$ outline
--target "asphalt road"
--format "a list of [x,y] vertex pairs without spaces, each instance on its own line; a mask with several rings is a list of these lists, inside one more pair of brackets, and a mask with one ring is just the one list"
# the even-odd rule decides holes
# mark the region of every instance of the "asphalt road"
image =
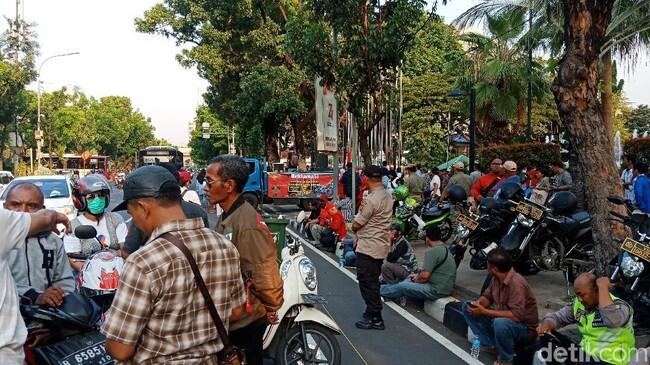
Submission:
[[[386,331],[366,331],[357,329],[353,324],[361,318],[364,307],[354,275],[337,264],[333,259],[305,243],[307,256],[313,261],[318,270],[319,288],[320,292],[329,302],[321,308],[339,324],[343,332],[338,338],[342,353],[342,365],[436,364],[482,364],[470,358],[467,352],[469,347],[467,341],[451,332],[422,312],[421,308],[413,307],[402,308],[393,303],[385,303],[383,314],[386,325]],[[263,210],[275,217],[282,215],[287,218],[294,218],[299,210],[294,206],[265,206]],[[123,194],[120,190],[114,189],[109,207],[111,209],[122,201]],[[128,214],[123,212],[124,217],[128,218]]]

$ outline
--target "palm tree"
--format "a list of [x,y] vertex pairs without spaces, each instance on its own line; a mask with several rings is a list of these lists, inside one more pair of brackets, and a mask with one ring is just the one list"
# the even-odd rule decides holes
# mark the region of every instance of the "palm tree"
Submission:
[[[473,33],[467,33],[460,36],[460,40],[464,44],[469,57],[460,68],[469,71],[458,80],[458,86],[467,90],[474,87],[476,91],[477,102],[478,132],[486,144],[505,142],[512,136],[519,134],[526,108],[525,103],[529,74],[526,55],[526,40],[522,37],[523,29],[523,14],[515,12],[501,14],[496,17],[488,16],[487,21],[489,36]],[[543,76],[543,65],[533,62],[531,75],[534,95],[540,102],[548,88]]]
[[[612,19],[607,29],[606,40],[601,52],[601,65],[599,77],[602,86],[601,99],[606,130],[610,139],[613,137],[612,123],[613,119],[613,111],[612,60],[614,56],[634,66],[642,53],[647,52],[650,47],[650,2],[646,0],[615,0],[612,12]],[[484,0],[459,16],[452,24],[460,29],[464,29],[482,22],[491,17],[501,16],[505,14],[523,14],[528,13],[532,18],[532,25],[523,37],[528,39],[530,46],[548,53],[553,59],[562,53],[564,44],[564,20],[562,0]]]

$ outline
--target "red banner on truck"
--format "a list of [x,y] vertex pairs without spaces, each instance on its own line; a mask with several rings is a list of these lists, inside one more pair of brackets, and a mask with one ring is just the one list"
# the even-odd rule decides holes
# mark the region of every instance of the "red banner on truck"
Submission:
[[268,196],[271,198],[317,198],[324,194],[331,198],[333,194],[333,174],[329,173],[268,173]]

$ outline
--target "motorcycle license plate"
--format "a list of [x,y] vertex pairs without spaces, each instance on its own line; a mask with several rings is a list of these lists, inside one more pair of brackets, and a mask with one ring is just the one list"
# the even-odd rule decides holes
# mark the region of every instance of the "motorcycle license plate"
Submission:
[[308,304],[327,304],[327,301],[323,296],[315,294],[302,294],[302,298],[305,303]]
[[630,253],[650,263],[650,246],[644,243],[639,242],[627,237],[621,245],[620,248],[625,251]]
[[462,214],[460,214],[457,218],[458,223],[459,223],[466,227],[471,231],[473,231],[478,227],[479,223],[477,220],[473,219],[472,218]]
[[531,218],[534,220],[539,220],[542,218],[543,214],[543,210],[527,202],[519,202],[516,208],[517,212],[522,214],[527,217]]

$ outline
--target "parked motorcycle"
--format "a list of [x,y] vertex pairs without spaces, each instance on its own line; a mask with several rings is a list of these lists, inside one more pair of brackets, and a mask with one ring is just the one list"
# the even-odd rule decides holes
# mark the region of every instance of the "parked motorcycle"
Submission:
[[469,249],[471,257],[470,268],[477,270],[485,270],[487,266],[487,255],[492,249],[496,248],[516,215],[514,210],[518,201],[524,198],[524,190],[517,183],[504,183],[493,198],[485,198],[478,207],[478,214],[467,215],[463,213],[458,220],[458,239],[452,242],[451,249],[457,265],[463,260],[466,250]]
[[620,245],[621,251],[612,262],[614,269],[610,279],[615,285],[612,291],[615,295],[631,304],[634,309],[634,318],[635,328],[650,328],[650,270],[646,270],[650,265],[650,215],[634,209],[631,203],[622,198],[612,196],[607,199],[617,205],[625,205],[627,209],[627,215],[623,215],[613,211],[609,213],[617,219],[632,229],[632,237],[627,237]]
[[594,244],[591,232],[591,215],[585,211],[575,212],[577,205],[577,198],[572,192],[557,192],[548,202],[546,206],[539,205],[527,199],[520,201],[516,206],[517,217],[511,224],[506,235],[502,238],[500,246],[510,252],[518,271],[523,274],[534,274],[540,271],[564,271],[566,279],[568,284],[572,283],[578,274],[593,269],[594,265]]
[[303,248],[297,238],[293,237],[291,232],[287,230],[287,242],[281,253],[282,261],[280,268],[281,276],[284,282],[284,302],[278,313],[281,320],[279,324],[268,326],[264,338],[264,349],[267,357],[274,359],[276,364],[284,365],[289,364],[322,364],[339,365],[341,361],[341,349],[335,336],[341,333],[341,329],[334,320],[316,308],[316,304],[326,304],[326,299],[318,294],[318,283],[316,269],[310,259],[305,256]]

